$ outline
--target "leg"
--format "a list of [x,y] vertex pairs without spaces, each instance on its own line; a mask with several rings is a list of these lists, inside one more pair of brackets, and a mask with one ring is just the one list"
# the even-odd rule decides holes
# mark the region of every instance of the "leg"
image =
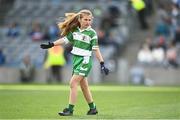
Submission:
[[57,113],[61,116],[68,116],[73,115],[73,108],[75,103],[76,103],[78,91],[78,85],[80,81],[84,79],[84,77],[79,75],[73,75],[70,81],[70,87],[69,102],[69,106],[62,111],[64,112],[61,112]]
[[88,83],[87,78],[84,78],[84,79],[80,81],[80,83],[81,89],[85,98],[87,102],[88,103],[92,103],[93,101],[92,95],[88,86]]
[[49,73],[48,78],[48,83],[53,83],[54,79],[55,79],[54,76],[54,66],[50,66],[49,70],[48,71],[48,75]]
[[90,108],[90,109],[87,113],[87,115],[96,115],[98,112],[96,108],[96,106],[93,101],[92,95],[89,88],[87,78],[84,78],[84,79],[80,81],[80,83],[81,89],[86,100]]
[[142,29],[148,29],[148,25],[146,19],[145,9],[138,11],[138,15],[140,24]]
[[50,68],[53,68],[51,70],[52,74],[51,72],[52,76],[52,80],[57,81],[57,74],[58,70],[56,65],[54,65]]
[[77,92],[78,89],[78,86],[79,82],[83,80],[84,77],[79,75],[73,75],[70,82],[70,91],[69,100],[69,104],[70,104],[74,105],[76,102],[78,90]]
[[54,72],[53,70],[54,75],[54,79],[55,78],[57,82],[61,82],[61,77],[60,76],[61,72],[60,74],[61,70],[61,66],[59,65],[55,65],[54,68]]

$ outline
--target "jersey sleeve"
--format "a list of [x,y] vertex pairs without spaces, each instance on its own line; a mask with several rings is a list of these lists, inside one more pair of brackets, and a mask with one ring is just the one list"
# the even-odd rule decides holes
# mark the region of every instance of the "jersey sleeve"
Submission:
[[91,40],[92,49],[94,50],[98,48],[98,38],[96,33],[95,32]]
[[73,43],[73,36],[72,32],[69,32],[65,37],[64,35],[63,39],[65,43],[66,44],[70,42],[71,43]]

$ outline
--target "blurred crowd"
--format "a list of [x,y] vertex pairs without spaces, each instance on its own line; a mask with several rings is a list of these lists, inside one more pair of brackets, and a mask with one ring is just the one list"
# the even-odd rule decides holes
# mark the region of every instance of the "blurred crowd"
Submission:
[[[46,27],[48,28],[43,27],[43,26],[40,22],[36,21],[33,21],[30,28],[26,31],[30,31],[26,35],[30,37],[32,41],[37,41],[48,40],[46,41],[56,40],[58,38],[59,34],[60,33],[58,28],[56,24],[53,24]],[[23,26],[20,26],[17,22],[13,22],[9,24],[5,29],[5,33],[7,37],[11,37],[13,38],[18,37],[23,34],[20,32],[22,31],[21,28]]]
[[156,23],[153,35],[150,35],[146,37],[144,42],[141,46],[138,54],[137,57],[139,63],[154,66],[162,66],[170,68],[178,68],[180,63],[180,53],[179,55],[180,49],[180,1],[178,0],[174,0],[170,1],[159,1],[158,5],[157,6],[156,19]]

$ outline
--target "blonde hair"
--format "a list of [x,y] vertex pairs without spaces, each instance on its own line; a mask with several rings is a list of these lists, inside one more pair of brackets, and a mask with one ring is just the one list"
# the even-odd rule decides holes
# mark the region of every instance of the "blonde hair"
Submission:
[[84,9],[79,12],[77,13],[65,13],[65,17],[66,17],[64,21],[59,23],[58,24],[59,29],[61,30],[61,34],[62,36],[66,36],[68,32],[73,31],[73,29],[77,28],[75,27],[80,27],[80,22],[78,21],[82,18],[84,14],[92,16],[93,19],[93,16],[90,10]]

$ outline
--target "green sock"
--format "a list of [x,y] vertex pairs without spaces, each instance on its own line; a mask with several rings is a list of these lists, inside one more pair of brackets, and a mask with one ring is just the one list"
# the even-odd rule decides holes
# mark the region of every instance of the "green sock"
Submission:
[[88,104],[90,109],[95,109],[96,107],[95,103],[93,102],[92,102]]
[[68,109],[71,111],[73,111],[74,105],[70,104],[69,103]]

